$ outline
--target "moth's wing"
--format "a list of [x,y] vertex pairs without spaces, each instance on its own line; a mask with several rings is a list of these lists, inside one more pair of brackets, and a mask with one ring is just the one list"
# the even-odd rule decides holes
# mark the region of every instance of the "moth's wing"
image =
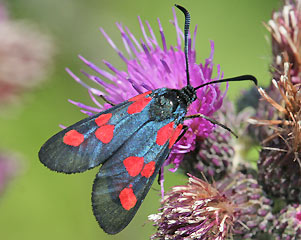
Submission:
[[93,187],[92,196],[92,204],[94,214],[99,224],[104,231],[110,234],[115,234],[119,232],[127,226],[136,213],[151,186],[163,163],[170,153],[170,148],[168,139],[164,144],[160,143],[160,146],[157,142],[157,134],[160,128],[167,124],[164,122],[156,122],[150,121],[133,134],[122,146],[116,153],[105,162],[96,176]]
[[136,114],[129,114],[127,111],[133,102],[126,101],[107,110],[95,115],[82,120],[67,128],[61,131],[49,139],[41,148],[39,152],[40,161],[47,167],[57,172],[72,173],[82,172],[95,167],[102,163],[107,159],[114,154],[117,149],[134,133],[144,124],[148,121],[148,114],[140,114],[138,118]]

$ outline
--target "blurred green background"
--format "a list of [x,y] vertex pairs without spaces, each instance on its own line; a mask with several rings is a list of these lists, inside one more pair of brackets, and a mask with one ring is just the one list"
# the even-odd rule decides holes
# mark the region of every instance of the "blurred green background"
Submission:
[[[81,174],[67,175],[54,173],[45,168],[39,161],[37,155],[40,147],[48,138],[59,130],[58,124],[68,125],[77,121],[84,117],[79,109],[67,102],[67,98],[91,104],[87,91],[74,81],[65,71],[65,67],[70,67],[76,74],[84,65],[76,56],[80,54],[103,68],[102,59],[108,60],[121,69],[126,69],[119,57],[110,47],[97,28],[102,27],[122,50],[120,35],[114,22],[121,22],[128,27],[138,39],[142,36],[137,19],[138,14],[144,20],[149,20],[158,38],[157,18],[159,17],[164,29],[168,44],[174,44],[176,40],[175,30],[169,21],[172,17],[172,7],[174,3],[182,4],[190,11],[192,18],[192,26],[199,24],[196,45],[198,63],[209,56],[210,50],[209,40],[214,40],[215,44],[214,62],[220,64],[226,77],[242,74],[254,74],[259,80],[260,84],[268,83],[270,79],[268,68],[271,61],[271,49],[268,32],[261,23],[268,21],[273,9],[278,9],[281,0],[178,0],[129,1],[89,0],[10,0],[6,2],[13,19],[26,19],[36,22],[41,29],[53,35],[57,49],[52,73],[43,84],[22,98],[23,105],[12,106],[6,115],[0,117],[0,148],[18,152],[24,157],[21,173],[11,182],[0,201],[0,239],[44,239],[73,239],[148,239],[154,230],[151,223],[147,221],[147,215],[155,213],[159,205],[159,186],[155,183],[134,219],[127,228],[118,235],[108,236],[98,226],[91,209],[91,187],[97,169]],[[166,189],[173,185],[185,183],[185,177],[179,173],[171,174],[166,172]],[[230,84],[229,93],[232,99],[240,95],[240,90],[251,85],[245,84]],[[181,27],[184,19],[181,13],[177,13]]]

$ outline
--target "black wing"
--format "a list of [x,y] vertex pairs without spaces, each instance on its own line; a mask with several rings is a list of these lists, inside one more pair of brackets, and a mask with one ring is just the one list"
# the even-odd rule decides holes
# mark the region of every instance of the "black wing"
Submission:
[[97,166],[113,155],[118,148],[134,133],[144,124],[148,121],[148,114],[142,114],[138,117],[134,114],[130,114],[127,112],[128,108],[132,103],[127,101],[100,113],[82,120],[67,128],[61,131],[49,139],[41,148],[39,152],[40,161],[47,167],[57,172],[72,173],[82,172]]
[[147,123],[131,136],[118,151],[105,162],[101,168],[95,179],[93,187],[92,198],[93,211],[96,218],[103,230],[110,234],[115,234],[119,232],[127,226],[136,213],[151,186],[163,163],[170,153],[169,139],[174,132],[173,128],[169,135],[167,140],[163,143],[158,144],[158,131],[169,123],[167,122],[152,122]]

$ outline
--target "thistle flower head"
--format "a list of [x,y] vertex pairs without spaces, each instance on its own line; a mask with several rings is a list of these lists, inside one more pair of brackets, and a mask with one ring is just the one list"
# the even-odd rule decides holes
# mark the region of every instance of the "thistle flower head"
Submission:
[[284,72],[278,81],[274,80],[272,81],[274,89],[271,93],[279,99],[279,102],[273,98],[264,90],[260,88],[259,91],[264,100],[274,108],[274,118],[270,119],[251,119],[251,123],[264,126],[269,128],[268,133],[266,130],[266,137],[262,142],[263,149],[260,153],[260,157],[258,163],[259,181],[263,186],[266,192],[275,197],[280,197],[289,202],[297,202],[301,200],[300,183],[301,185],[301,163],[300,159],[301,143],[301,103],[300,84],[292,84],[290,73],[290,63],[284,63]]
[[4,21],[8,20],[9,16],[8,18],[9,15],[6,7],[4,3],[0,3],[0,21]]
[[53,43],[49,36],[43,33],[30,23],[22,21],[16,21],[7,17],[4,6],[0,4],[0,101],[2,105],[14,99],[25,91],[35,86],[41,82],[52,60],[54,49]]
[[299,153],[301,149],[301,99],[300,88],[299,84],[295,85],[292,83],[290,73],[290,64],[285,62],[284,67],[284,72],[278,81],[274,80],[272,82],[278,95],[281,99],[281,102],[278,103],[266,93],[266,91],[261,88],[258,90],[264,100],[268,102],[275,109],[277,113],[275,115],[277,119],[254,119],[250,120],[251,124],[263,125],[271,127],[273,130],[274,134],[264,141],[266,143],[276,137],[281,137],[287,143],[284,150],[287,149],[288,153],[294,153],[295,157],[295,161],[299,159]]
[[173,187],[171,191],[167,193],[162,202],[162,208],[160,209],[160,213],[151,215],[150,214],[149,219],[155,222],[155,226],[157,226],[158,230],[152,237],[152,239],[210,239],[214,240],[225,239],[230,236],[233,223],[235,219],[234,213],[236,206],[213,186],[206,182],[192,176],[189,179],[188,185]]
[[0,155],[0,194],[2,194],[10,180],[15,176],[18,169],[18,165],[17,158],[12,154],[1,152]]
[[154,239],[196,239],[200,240],[205,239],[229,239],[232,235],[248,239],[266,230],[266,222],[265,218],[270,211],[270,201],[263,196],[262,191],[258,185],[256,180],[251,177],[239,173],[217,183],[212,185],[195,177],[190,176],[188,185],[173,187],[171,191],[167,193],[162,202],[162,206],[159,213],[148,216],[157,228],[157,232],[151,237]]
[[198,140],[194,151],[185,155],[180,167],[186,171],[184,172],[190,173],[197,177],[201,177],[204,175],[210,182],[211,179],[218,180],[222,179],[225,175],[235,171],[242,164],[246,164],[243,155],[246,150],[245,143],[249,140],[246,133],[247,127],[247,120],[254,114],[251,108],[247,108],[239,113],[236,113],[233,103],[226,98],[224,98],[223,106],[221,107],[219,111],[214,114],[214,118],[221,123],[226,125],[234,131],[239,137],[239,139],[233,138],[230,132],[220,127],[211,133],[208,137]]
[[272,16],[272,19],[267,22],[266,26],[271,33],[272,37],[272,46],[274,59],[273,62],[273,66],[274,70],[273,74],[275,79],[279,79],[281,72],[283,72],[283,64],[286,62],[290,62],[292,65],[290,72],[292,83],[301,83],[301,31],[300,33],[301,25],[301,0],[285,0],[283,8],[279,11],[275,11]]
[[291,240],[296,239],[300,239],[301,235],[301,205],[299,204],[294,204],[286,206],[284,209],[283,208],[274,220],[273,222],[273,226],[271,226],[271,231],[276,240],[286,239]]
[[[222,128],[214,131],[217,132],[221,133],[224,137],[224,144],[228,144],[228,147],[224,147],[219,151],[225,151],[229,155],[228,160],[230,166],[233,165],[229,169],[228,173],[237,171],[238,168],[243,165],[247,166],[244,156],[247,151],[250,144],[251,139],[247,133],[249,124],[248,123],[248,119],[254,114],[254,110],[248,107],[244,109],[239,112],[236,110],[234,105],[229,99],[225,98],[223,105],[220,110],[221,111],[216,112],[216,119],[230,128],[234,132],[240,137],[235,139],[229,132]],[[211,136],[215,134],[214,132],[211,135]],[[207,151],[204,148],[203,151]],[[233,148],[233,151],[230,149]]]
[[234,173],[223,179],[216,184],[218,189],[223,192],[226,197],[231,200],[231,202],[237,206],[235,214],[236,219],[232,229],[232,232],[235,239],[257,239],[263,234],[268,232],[270,222],[273,218],[271,204],[272,206],[272,201],[266,197],[261,187],[258,183],[256,179],[250,174],[243,174],[239,172],[238,173]]
[[[176,16],[174,11],[174,17],[173,24],[175,28],[177,37],[177,45],[168,48],[163,30],[159,18],[158,21],[161,39],[161,47],[148,21],[145,28],[140,18],[138,18],[143,37],[139,42],[128,28],[123,26],[119,22],[117,25],[128,56],[126,57],[124,53],[116,46],[111,38],[107,35],[103,29],[100,29],[103,34],[111,46],[125,63],[126,71],[119,70],[110,63],[104,60],[104,63],[110,72],[101,69],[81,56],[80,58],[94,73],[87,73],[83,71],[84,75],[104,88],[105,92],[89,86],[85,83],[68,69],[67,70],[74,79],[88,89],[90,95],[96,107],[88,106],[78,102],[70,101],[81,108],[83,112],[90,115],[101,111],[111,106],[108,104],[101,105],[97,100],[95,96],[103,95],[110,103],[118,104],[141,93],[151,90],[164,87],[179,89],[186,86],[185,57],[182,47],[183,34],[178,25]],[[201,118],[188,120],[184,123],[189,126],[189,129],[183,138],[175,145],[169,159],[165,164],[174,163],[177,167],[182,159],[184,154],[193,150],[197,139],[208,136],[212,131],[214,127],[210,122]],[[195,28],[193,37],[189,36],[189,63],[190,81],[192,86],[196,86],[223,77],[218,64],[217,67],[217,77],[212,76],[214,66],[213,61],[214,45],[211,41],[211,55],[202,63],[196,64],[195,40],[197,27]],[[197,100],[191,104],[188,111],[188,115],[199,113],[210,116],[221,107],[224,95],[221,92],[218,85],[210,85],[197,91]]]

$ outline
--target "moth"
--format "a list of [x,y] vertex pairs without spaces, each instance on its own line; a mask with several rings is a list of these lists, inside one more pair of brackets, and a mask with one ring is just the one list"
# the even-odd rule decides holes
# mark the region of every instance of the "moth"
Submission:
[[92,197],[93,212],[100,226],[106,233],[115,234],[124,229],[133,218],[149,190],[164,162],[167,158],[175,142],[183,136],[187,127],[184,126],[184,121],[191,118],[202,117],[231,131],[229,128],[202,114],[187,116],[187,110],[190,104],[197,99],[196,93],[198,89],[208,85],[223,82],[252,80],[257,86],[257,79],[251,75],[244,75],[233,78],[212,81],[193,88],[190,84],[188,61],[188,34],[190,22],[190,14],[183,6],[174,5],[185,14],[184,39],[185,43],[184,47],[186,66],[187,85],[181,89],[161,88],[143,93],[102,112],[84,119],[59,132],[48,140],[41,148],[39,152],[40,161],[48,168],[54,171],[70,174],[83,172],[96,167],[102,164],[93,184]]

